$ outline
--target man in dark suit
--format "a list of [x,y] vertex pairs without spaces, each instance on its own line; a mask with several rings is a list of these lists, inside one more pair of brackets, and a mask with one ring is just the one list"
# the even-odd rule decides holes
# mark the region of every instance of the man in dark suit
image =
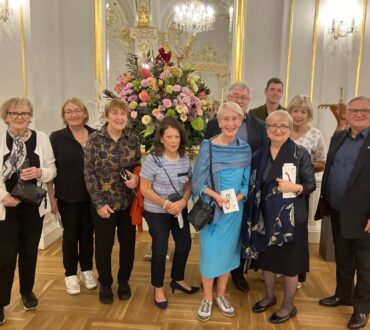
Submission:
[[259,107],[249,110],[249,114],[260,119],[260,120],[265,121],[268,115],[273,111],[282,109],[285,110],[285,108],[280,105],[280,100],[283,94],[283,82],[278,78],[275,77],[268,80],[265,90],[266,102],[265,104]]
[[[370,98],[360,96],[351,100],[347,105],[346,114],[349,129],[338,131],[332,137],[328,153],[326,165],[323,176],[320,200],[315,219],[320,219],[326,215],[330,215],[334,242],[336,263],[336,290],[334,295],[320,300],[320,305],[330,307],[336,307],[340,305],[353,305],[353,313],[348,324],[349,329],[359,329],[366,326],[370,310]],[[354,276],[357,272],[357,282],[354,287]]]
[[[251,90],[244,82],[238,82],[231,85],[228,92],[227,101],[235,102],[241,107],[245,115],[242,125],[239,129],[238,133],[238,137],[247,142],[250,146],[253,154],[259,149],[262,144],[267,142],[267,136],[265,124],[260,120],[248,114],[248,110],[250,101]],[[231,272],[232,278],[238,289],[245,292],[249,291],[249,285],[245,278],[243,273],[244,267],[245,259],[241,259],[241,266]],[[213,119],[208,122],[205,133],[205,138],[208,139],[221,133],[217,119]]]

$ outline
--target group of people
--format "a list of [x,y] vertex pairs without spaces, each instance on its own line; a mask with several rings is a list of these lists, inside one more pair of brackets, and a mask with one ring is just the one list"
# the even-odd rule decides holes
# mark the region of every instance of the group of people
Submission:
[[[119,243],[118,298],[125,301],[131,297],[129,281],[134,262],[136,227],[138,223],[133,215],[133,207],[143,198],[143,217],[147,221],[152,241],[151,278],[154,303],[159,309],[167,309],[168,303],[164,287],[165,268],[169,234],[172,233],[175,244],[171,273],[170,288],[188,294],[195,294],[200,288],[185,281],[185,269],[192,242],[187,208],[189,199],[201,198],[214,207],[213,221],[200,230],[200,270],[204,295],[198,310],[198,319],[205,322],[211,317],[213,301],[227,317],[235,317],[235,309],[225,293],[230,275],[239,290],[247,292],[250,287],[244,275],[247,267],[261,270],[265,286],[264,296],[251,309],[256,313],[264,312],[277,303],[274,288],[277,274],[283,275],[284,297],[279,308],[268,319],[273,323],[283,323],[298,314],[293,298],[309,270],[308,232],[308,198],[316,187],[315,172],[324,171],[321,196],[316,218],[331,215],[337,267],[337,288],[334,296],[319,300],[322,306],[353,305],[354,310],[347,327],[357,329],[366,325],[370,308],[370,206],[369,202],[370,144],[370,98],[358,96],[349,102],[346,113],[349,129],[335,133],[330,144],[327,162],[322,134],[312,126],[313,108],[308,96],[296,95],[285,109],[279,104],[283,91],[283,82],[277,78],[271,78],[265,87],[266,105],[249,111],[251,89],[243,82],[231,84],[226,101],[218,107],[216,118],[209,120],[194,168],[186,154],[187,136],[183,127],[175,118],[165,117],[156,131],[151,152],[142,158],[139,138],[126,132],[129,110],[125,102],[115,98],[106,104],[104,115],[106,123],[101,129],[95,130],[88,126],[88,110],[78,98],[67,99],[60,110],[66,127],[47,136],[28,127],[33,115],[32,105],[27,99],[11,98],[1,106],[1,116],[9,128],[0,132],[1,147],[0,221],[0,324],[5,322],[4,307],[9,304],[17,257],[19,270],[20,292],[25,310],[37,309],[38,301],[33,291],[38,245],[41,234],[43,217],[48,211],[60,215],[64,230],[62,247],[66,290],[71,295],[80,293],[80,281],[88,289],[95,289],[99,281],[99,301],[108,305],[114,300],[111,260],[116,230]],[[19,180],[28,181],[47,189],[48,193],[39,207],[20,200],[11,194]],[[226,192],[234,207],[225,209]],[[98,280],[93,275],[93,257],[94,251]],[[213,285],[216,280],[216,294],[213,298]],[[81,271],[78,279],[78,264]]]

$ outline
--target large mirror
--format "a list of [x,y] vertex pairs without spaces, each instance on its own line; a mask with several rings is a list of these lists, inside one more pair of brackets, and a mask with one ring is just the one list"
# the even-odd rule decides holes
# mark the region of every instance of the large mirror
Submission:
[[222,101],[226,95],[227,89],[230,83],[231,73],[232,32],[233,24],[233,0],[207,0],[202,3],[213,7],[215,19],[212,30],[193,34],[180,29],[174,22],[175,7],[192,2],[188,0],[176,0],[172,1],[162,0],[106,0],[107,63],[107,88],[113,90],[118,76],[127,70],[127,60],[130,53],[136,54],[140,57],[150,49],[155,55],[160,47],[164,47],[172,52],[174,60],[181,57],[184,64],[191,63],[211,90],[210,100]]

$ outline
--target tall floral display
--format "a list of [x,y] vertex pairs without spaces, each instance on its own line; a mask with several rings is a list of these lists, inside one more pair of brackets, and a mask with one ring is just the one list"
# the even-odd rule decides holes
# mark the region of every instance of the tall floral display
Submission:
[[113,93],[107,90],[103,92],[108,98],[117,97],[126,101],[130,110],[130,118],[128,129],[141,137],[142,144],[145,146],[145,150],[149,150],[152,145],[155,130],[161,120],[166,116],[176,117],[184,126],[189,138],[188,148],[191,153],[202,140],[206,121],[206,112],[210,111],[210,105],[208,98],[210,91],[198,75],[194,73],[194,68],[190,65],[174,64],[171,60],[171,52],[161,48],[158,55],[154,58],[148,53],[142,66],[138,65],[138,56],[130,54],[128,61],[129,70],[118,77]]

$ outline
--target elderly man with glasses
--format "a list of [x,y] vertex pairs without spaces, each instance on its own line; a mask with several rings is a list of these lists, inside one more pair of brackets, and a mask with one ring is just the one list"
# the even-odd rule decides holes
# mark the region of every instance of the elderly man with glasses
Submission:
[[[330,214],[334,242],[336,263],[336,289],[334,295],[320,300],[320,305],[328,307],[336,307],[342,305],[353,305],[353,313],[348,324],[349,329],[359,329],[366,326],[370,310],[370,164],[370,97],[359,96],[352,99],[347,105],[346,116],[349,128],[344,130],[338,131],[332,137],[328,153],[326,166],[323,176],[320,200],[315,219],[320,219]],[[357,278],[354,286],[354,276],[356,272]]]
[[[264,122],[252,116],[248,113],[251,94],[251,88],[243,82],[238,82],[231,85],[228,92],[227,101],[237,103],[243,111],[245,115],[241,127],[239,128],[237,136],[241,139],[249,144],[253,155],[260,148],[262,144],[267,142],[267,135]],[[241,265],[230,273],[235,284],[240,291],[249,292],[249,285],[243,274],[245,259],[241,257]],[[213,119],[208,122],[204,138],[209,139],[221,133],[217,119]]]

